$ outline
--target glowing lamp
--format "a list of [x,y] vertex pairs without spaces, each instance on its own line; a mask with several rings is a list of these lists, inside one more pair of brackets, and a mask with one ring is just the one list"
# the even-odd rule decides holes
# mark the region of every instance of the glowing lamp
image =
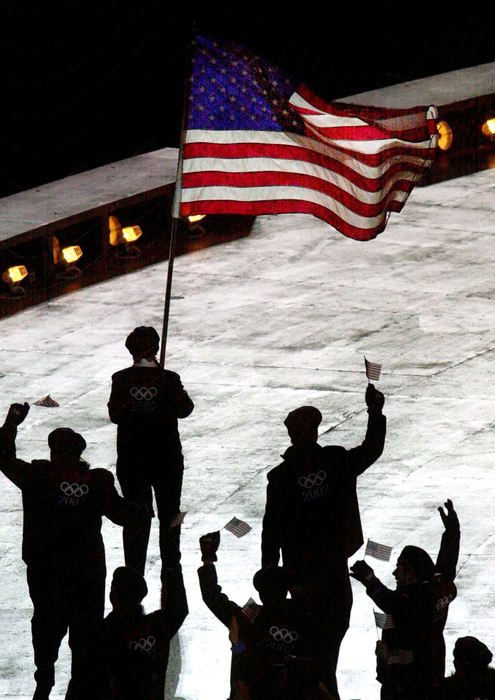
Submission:
[[486,120],[482,127],[482,130],[483,134],[489,137],[494,137],[495,135],[495,118],[491,118]]
[[137,240],[141,237],[142,233],[140,226],[136,225],[122,228],[122,233],[123,237],[128,244]]
[[14,296],[17,295],[22,295],[26,293],[20,283],[28,274],[27,268],[23,265],[19,265],[17,266],[12,266],[2,273],[2,281],[8,285],[10,294]]
[[28,274],[27,268],[23,265],[9,267],[8,270],[3,273],[2,278],[4,282],[15,284],[23,280]]
[[80,246],[76,245],[67,247],[62,250],[62,255],[64,259],[67,264],[72,264],[76,262],[82,255],[82,251]]
[[440,121],[437,125],[437,131],[439,135],[438,146],[440,149],[446,151],[451,147],[453,139],[453,133],[451,128],[449,124],[445,121]]
[[130,245],[140,238],[142,234],[140,226],[135,225],[126,227],[122,227],[117,217],[113,215],[109,217],[109,239],[110,245],[115,246],[117,254],[120,258],[127,259],[136,258],[142,253],[137,246]]
[[196,223],[202,220],[207,215],[197,214],[199,215],[194,215],[188,216],[188,221],[191,223]]

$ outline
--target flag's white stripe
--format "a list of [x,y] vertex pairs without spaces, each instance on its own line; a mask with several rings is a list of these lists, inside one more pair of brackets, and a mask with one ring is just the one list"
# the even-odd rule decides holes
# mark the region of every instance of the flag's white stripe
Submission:
[[[318,152],[324,155],[332,156],[331,145],[325,145],[317,140],[309,137],[283,132],[239,130],[212,130],[190,129],[186,135],[186,144],[199,143],[206,143],[230,145],[255,143],[299,147]],[[397,139],[393,139],[364,141],[340,140],[335,139],[330,142],[337,146],[365,154],[373,154],[391,148],[397,147],[404,148],[405,142]],[[426,149],[430,147],[430,140],[416,143],[406,143],[410,149]],[[333,151],[338,157],[349,165],[351,158],[337,151]]]
[[[317,112],[317,115],[301,115],[305,119],[315,120],[314,124],[319,124],[324,127],[352,127],[369,125],[366,121],[357,117],[332,114],[321,110],[313,105],[300,95],[295,92],[290,98],[289,103],[296,107]],[[418,128],[418,114],[413,112],[408,114],[392,116],[388,118],[381,117],[376,119],[377,124],[386,129],[390,127],[394,129],[401,129]],[[436,107],[430,106],[427,111],[427,119],[435,119],[438,117],[438,111]],[[353,105],[349,104],[347,108],[353,110]]]
[[[314,176],[333,183],[346,190],[348,182],[351,187],[356,187],[367,194],[371,194],[354,184],[345,176],[322,166],[305,161],[297,161],[285,159],[259,157],[250,159],[244,158],[234,158],[230,159],[205,157],[206,158],[191,158],[184,161],[183,173],[187,174],[205,172],[244,173],[275,172],[297,173]],[[385,162],[380,167],[373,167],[362,164],[352,169],[362,177],[368,180],[374,180],[386,174],[390,167],[399,161],[404,170],[408,170],[407,164],[419,166],[423,164],[423,159],[407,156],[399,159],[394,157]]]
[[[223,200],[238,202],[249,202],[287,200],[298,200],[311,202],[320,205],[333,212],[348,224],[363,229],[372,229],[379,225],[383,220],[385,212],[375,217],[368,217],[359,215],[331,197],[315,190],[298,187],[279,186],[267,187],[240,188],[217,186],[199,188],[185,188],[182,192],[182,203]],[[400,192],[394,192],[390,199],[400,202],[404,200],[408,193]]]
[[[414,181],[417,174],[408,170],[399,171],[389,178],[382,188],[374,192],[366,191],[343,176],[325,169],[305,163],[304,168],[295,166],[291,162],[290,168],[282,167],[278,168],[272,167],[267,168],[266,172],[284,172],[288,174],[303,174],[316,177],[324,183],[333,185],[345,193],[351,195],[364,204],[375,204],[385,198],[388,193],[398,180]],[[191,174],[195,172],[230,172],[228,167],[224,170],[219,170],[226,164],[217,160],[218,168],[213,163],[211,169],[203,166],[203,159],[193,159],[184,165],[184,175]],[[202,188],[219,187],[230,189],[230,184],[214,185],[205,184]],[[269,187],[265,184],[258,186],[253,182],[249,187],[236,188],[240,190],[259,187]],[[262,169],[254,169],[254,172],[262,172]],[[233,169],[232,173],[244,171]],[[286,185],[274,185],[273,186],[283,187]],[[286,161],[280,164],[285,167]],[[189,188],[185,187],[184,192]]]

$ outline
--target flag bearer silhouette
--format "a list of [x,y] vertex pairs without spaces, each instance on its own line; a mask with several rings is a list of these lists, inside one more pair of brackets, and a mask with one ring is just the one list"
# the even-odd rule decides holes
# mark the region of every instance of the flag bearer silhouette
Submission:
[[36,683],[35,700],[46,700],[54,684],[55,666],[61,641],[68,631],[72,657],[71,678],[66,697],[75,700],[93,697],[91,681],[94,667],[93,646],[103,620],[106,566],[101,527],[103,514],[119,526],[150,519],[149,513],[121,498],[115,488],[113,475],[105,469],[91,469],[80,457],[87,444],[82,436],[69,428],[58,428],[49,434],[50,459],[27,462],[16,458],[15,440],[18,426],[26,417],[30,407],[26,404],[12,404],[0,432],[0,470],[22,491],[23,509],[22,557],[27,566],[27,581],[33,605],[32,630]]
[[[182,449],[178,429],[178,418],[186,418],[193,410],[194,404],[184,389],[178,374],[162,368],[155,358],[159,348],[159,336],[154,328],[141,326],[134,329],[126,339],[126,346],[133,358],[133,365],[114,374],[108,406],[110,420],[117,425],[117,475],[124,497],[136,502],[147,504],[151,509],[154,491],[159,521],[159,535],[162,564],[162,582],[166,577],[166,568],[180,568],[180,526],[172,526],[179,512],[184,467]],[[133,526],[124,527],[123,538],[126,565],[137,570],[144,575],[150,531],[150,522],[137,527]]]
[[336,446],[321,447],[318,443],[318,427],[322,419],[320,411],[313,406],[303,406],[289,413],[285,421],[292,445],[284,453],[282,463],[269,472],[265,511],[262,532],[262,567],[278,565],[281,552],[284,567],[298,580],[298,585],[292,593],[313,613],[319,615],[327,639],[321,650],[326,668],[325,682],[336,698],[338,693],[335,675],[340,645],[349,625],[352,597],[347,560],[364,544],[356,490],[357,477],[379,458],[383,450],[386,428],[386,418],[381,414],[385,396],[369,383],[365,395],[368,413],[368,421],[365,439],[361,445],[352,449]]
[[119,567],[114,572],[110,593],[110,599],[113,609],[105,619],[100,648],[100,660],[103,665],[104,690],[103,695],[104,700],[163,700],[170,642],[182,624],[188,612],[186,596],[181,571],[169,570],[166,585],[162,585],[161,608],[146,615],[141,604],[148,591],[146,581],[140,573],[128,567]]

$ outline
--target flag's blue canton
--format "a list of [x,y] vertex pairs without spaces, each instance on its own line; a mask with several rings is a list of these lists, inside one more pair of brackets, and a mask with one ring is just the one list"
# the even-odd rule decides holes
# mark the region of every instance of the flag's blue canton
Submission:
[[194,49],[193,68],[188,121],[188,129],[291,131],[301,133],[303,129],[302,122],[299,116],[288,104],[288,100],[297,85],[296,81],[279,69],[272,66],[256,56],[239,47],[214,42],[198,36]]

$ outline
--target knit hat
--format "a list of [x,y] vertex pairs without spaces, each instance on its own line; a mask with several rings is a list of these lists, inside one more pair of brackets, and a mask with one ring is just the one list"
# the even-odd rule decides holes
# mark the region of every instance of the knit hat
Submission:
[[112,594],[122,601],[126,601],[132,603],[140,603],[147,594],[148,590],[146,582],[143,576],[137,571],[130,567],[123,566],[115,569],[112,581]]
[[418,547],[410,545],[405,547],[402,551],[399,558],[403,559],[410,566],[418,580],[419,581],[429,580],[434,574],[435,570],[435,566],[431,558],[426,551]]
[[274,595],[278,596],[285,597],[289,588],[289,583],[287,575],[283,567],[276,566],[272,566],[263,568],[257,571],[253,578],[253,584],[256,590],[262,594]]
[[318,409],[312,406],[302,406],[290,412],[285,419],[284,423],[290,433],[295,430],[298,431],[318,428],[322,420],[322,414]]
[[160,341],[157,331],[152,327],[141,326],[134,329],[129,335],[126,340],[125,345],[133,357],[138,359],[146,357],[152,357],[158,352]]
[[454,651],[454,657],[460,661],[480,669],[486,668],[491,661],[493,656],[491,652],[486,645],[475,638],[470,636],[466,636],[458,639],[455,644]]
[[66,427],[60,427],[51,432],[48,437],[48,443],[50,450],[54,452],[59,456],[67,456],[80,455],[86,447],[86,442],[82,436],[70,428]]

